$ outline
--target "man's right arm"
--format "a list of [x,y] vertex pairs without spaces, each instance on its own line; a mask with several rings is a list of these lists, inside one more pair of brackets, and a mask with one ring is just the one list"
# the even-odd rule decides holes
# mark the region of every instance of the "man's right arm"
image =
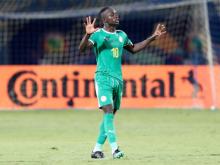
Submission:
[[93,46],[93,42],[92,44],[89,40],[90,36],[91,35],[100,28],[96,28],[94,27],[96,19],[96,18],[92,21],[90,16],[88,17],[86,17],[86,23],[84,23],[86,33],[82,39],[80,43],[79,48],[80,52],[81,52],[85,51],[86,48],[89,48]]
[[90,35],[86,33],[82,39],[80,43],[79,48],[80,52],[83,52],[87,49],[85,48],[90,48],[94,45],[88,40],[90,36]]

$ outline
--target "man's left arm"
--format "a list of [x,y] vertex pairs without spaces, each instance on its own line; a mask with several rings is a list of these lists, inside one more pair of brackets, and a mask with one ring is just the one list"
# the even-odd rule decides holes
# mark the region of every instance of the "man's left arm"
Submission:
[[151,42],[158,38],[162,35],[166,33],[166,29],[164,25],[162,24],[158,24],[153,34],[153,35],[146,39],[141,42],[137,43],[133,45],[126,45],[124,48],[130,52],[133,53],[133,54],[138,52],[142,50],[148,46]]

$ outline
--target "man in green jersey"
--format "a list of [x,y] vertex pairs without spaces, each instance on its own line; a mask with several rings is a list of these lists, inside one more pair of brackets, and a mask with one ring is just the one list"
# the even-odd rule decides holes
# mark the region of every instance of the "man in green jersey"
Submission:
[[116,28],[119,23],[119,18],[118,14],[116,10],[110,7],[105,7],[99,11],[99,18],[102,24],[100,28],[95,28],[96,18],[92,21],[90,16],[86,18],[86,23],[84,23],[85,27],[86,33],[82,39],[79,48],[82,53],[86,48],[93,47],[96,54],[97,67],[95,74],[95,85],[99,107],[104,113],[103,119],[100,125],[100,129],[96,144],[92,152],[91,157],[97,159],[104,158],[104,154],[102,150],[102,146],[108,138],[112,150],[113,158],[120,158],[124,156],[124,154],[119,148],[116,140],[116,136],[114,124],[114,116],[116,112],[120,107],[122,95],[123,84],[121,64],[123,49],[125,49],[132,53],[138,52],[148,46],[150,42],[156,39],[165,33],[165,26],[161,24],[158,24],[153,34],[148,38],[139,43],[133,44],[128,37],[126,33],[120,30],[116,30]]

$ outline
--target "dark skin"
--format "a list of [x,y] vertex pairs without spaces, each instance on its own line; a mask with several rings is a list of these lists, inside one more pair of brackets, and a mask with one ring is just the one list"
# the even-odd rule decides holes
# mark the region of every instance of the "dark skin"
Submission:
[[[149,46],[150,43],[161,36],[166,33],[166,29],[164,25],[162,24],[158,24],[156,27],[156,28],[152,35],[148,38],[138,43],[136,43],[133,45],[128,45],[125,47],[124,48],[130,52],[134,54],[142,50],[148,46]],[[102,20],[104,24],[104,27],[103,27],[106,31],[113,32],[117,29],[116,28],[119,24],[119,17],[116,10],[112,9],[109,9],[102,13]],[[79,44],[79,49],[81,52],[85,51],[86,48],[90,48],[94,45],[92,43],[88,41],[90,35],[99,29],[94,27],[96,19],[96,18],[92,21],[90,16],[86,18],[86,23],[84,23],[86,33],[81,41],[80,46]]]
[[[136,43],[132,45],[128,45],[123,48],[125,49],[133,54],[134,54],[142,50],[148,46],[149,46],[150,43],[161,36],[166,33],[166,29],[164,25],[162,24],[158,24],[156,27],[156,28],[152,35],[148,38],[140,42]],[[116,10],[111,8],[103,12],[101,16],[103,24],[105,25],[103,27],[106,31],[111,32],[115,32],[116,28],[119,24],[119,16]],[[84,23],[86,33],[82,39],[80,43],[79,48],[80,52],[86,51],[85,50],[86,48],[90,48],[94,45],[88,40],[90,36],[90,35],[99,29],[94,27],[96,20],[96,18],[92,21],[90,16],[86,18],[86,23]],[[111,113],[115,114],[117,112],[113,110],[112,105],[105,105],[107,106],[103,106],[102,109],[105,113]]]

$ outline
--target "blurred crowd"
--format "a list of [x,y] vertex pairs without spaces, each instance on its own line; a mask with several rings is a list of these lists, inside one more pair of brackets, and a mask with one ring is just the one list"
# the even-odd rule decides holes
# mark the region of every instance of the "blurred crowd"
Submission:
[[143,2],[149,4],[147,5],[156,4],[160,4],[176,2],[185,1],[187,0],[110,0],[112,1],[104,0],[1,0],[0,3],[0,11],[3,12],[28,12],[45,11],[43,12],[50,11],[54,11],[68,9],[76,9],[100,7],[106,6],[110,6],[124,4],[134,3]]
[[[81,15],[76,17],[59,17],[51,19],[26,19],[16,18],[4,19],[3,14],[0,18],[0,64],[96,64],[95,56],[92,50],[88,51],[83,54],[79,54],[78,46],[84,32],[82,21],[85,15]],[[144,65],[153,64],[176,65],[190,64],[197,65],[203,65],[208,63],[207,53],[208,51],[207,35],[204,26],[199,29],[195,29],[195,23],[192,23],[192,13],[195,9],[187,6],[178,9],[172,8],[168,8],[156,10],[137,11],[133,12],[132,11],[123,13],[119,11],[120,17],[120,26],[117,28],[124,30],[128,35],[131,40],[135,43],[140,41],[151,35],[155,25],[159,22],[165,23],[167,27],[167,34],[160,40],[153,43],[145,50],[134,56],[125,51],[123,58],[123,64],[140,64]],[[70,0],[26,0],[16,1],[11,0],[16,7],[1,6],[2,1],[0,1],[0,11],[11,12],[45,11],[62,10],[70,9],[73,13],[79,10],[77,9],[95,7],[91,5],[103,6],[104,1],[98,0],[94,1]],[[220,33],[219,29],[220,25],[220,4],[209,3],[209,23],[211,35],[212,47],[212,51],[215,63],[220,63]],[[148,3],[161,3],[176,2],[176,0],[158,0],[150,1]],[[115,4],[123,4],[126,0],[115,0]],[[128,3],[135,1],[127,0]],[[202,21],[198,20],[199,26]],[[109,1],[105,1],[107,6]],[[137,0],[136,2],[141,2]]]

